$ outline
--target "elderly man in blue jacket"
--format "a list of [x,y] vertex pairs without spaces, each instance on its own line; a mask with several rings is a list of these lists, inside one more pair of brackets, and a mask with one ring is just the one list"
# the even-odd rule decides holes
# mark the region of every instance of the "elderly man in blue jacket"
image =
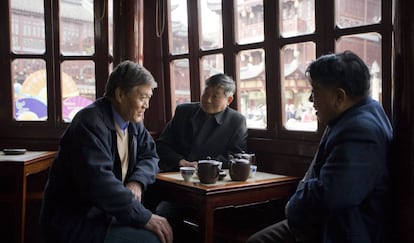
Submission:
[[154,242],[172,243],[172,228],[165,218],[151,213],[141,202],[142,192],[155,181],[155,177],[158,172],[158,158],[154,140],[145,128],[142,122],[145,110],[149,107],[149,101],[157,84],[148,70],[130,61],[124,61],[116,67],[110,76],[107,83],[104,97],[97,99],[94,103],[78,112],[65,132],[61,140],[58,153],[51,168],[45,191],[41,214],[41,222],[45,240],[50,243],[65,242],[81,243],[100,242],[110,243],[131,242]]
[[389,171],[390,157],[390,146],[393,135],[391,124],[381,105],[369,97],[370,85],[370,76],[368,68],[358,56],[348,50],[342,53],[325,55],[319,58],[308,66],[307,73],[313,89],[310,99],[314,104],[318,119],[322,125],[326,125],[326,130],[310,167],[286,206],[286,215],[287,219],[260,231],[249,238],[248,243],[279,242],[369,243],[390,242],[387,233],[387,229],[390,225],[389,217],[390,185]]

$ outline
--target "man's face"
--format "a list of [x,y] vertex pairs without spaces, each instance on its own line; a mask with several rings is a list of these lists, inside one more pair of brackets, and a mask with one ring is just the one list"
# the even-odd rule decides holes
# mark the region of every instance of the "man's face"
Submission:
[[309,98],[309,102],[313,102],[313,106],[315,109],[318,120],[323,124],[328,124],[332,120],[337,117],[340,113],[338,109],[338,104],[341,100],[340,95],[340,89],[329,87],[323,87],[316,83],[312,83],[312,92]]
[[226,97],[225,93],[224,92],[224,88],[223,88],[219,86],[214,86],[216,87],[206,87],[203,92],[201,99],[201,104],[202,110],[208,114],[213,114],[218,113],[226,109],[227,106],[232,102],[233,98],[233,96]]
[[127,93],[123,92],[117,87],[116,96],[118,111],[124,120],[132,122],[139,122],[143,120],[145,110],[149,108],[149,101],[153,94],[151,85],[138,85],[140,86],[135,86],[132,90]]

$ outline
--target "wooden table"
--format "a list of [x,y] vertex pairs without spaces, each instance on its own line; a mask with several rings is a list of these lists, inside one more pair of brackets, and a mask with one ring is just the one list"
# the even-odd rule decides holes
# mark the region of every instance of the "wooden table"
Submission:
[[56,152],[48,151],[28,151],[24,154],[20,155],[6,155],[2,152],[0,152],[0,177],[8,176],[7,177],[13,176],[16,180],[16,187],[13,191],[14,195],[0,193],[0,201],[3,202],[15,203],[17,210],[16,214],[17,218],[17,242],[24,243],[26,216],[26,199],[42,199],[42,192],[35,192],[27,193],[27,176],[47,170],[51,165],[55,156]]
[[164,199],[196,206],[199,210],[199,226],[202,233],[203,241],[209,243],[214,241],[214,211],[219,208],[225,207],[251,204],[287,198],[293,193],[299,180],[298,178],[261,172],[257,172],[254,178],[250,178],[244,182],[231,181],[228,175],[222,180],[210,185],[201,184],[197,178],[193,178],[190,182],[184,182],[179,172],[158,173],[155,185]]

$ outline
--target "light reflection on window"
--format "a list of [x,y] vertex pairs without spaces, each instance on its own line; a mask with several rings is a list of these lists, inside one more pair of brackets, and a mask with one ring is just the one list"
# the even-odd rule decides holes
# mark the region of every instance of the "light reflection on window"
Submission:
[[202,73],[202,77],[200,81],[201,87],[203,87],[204,83],[205,80],[211,76],[218,73],[223,73],[224,71],[223,55],[221,54],[215,54],[211,55],[207,55],[202,57],[201,59],[201,63],[202,67],[201,66]]
[[169,23],[170,27],[169,29],[171,38],[170,39],[170,52],[173,54],[181,54],[188,53],[188,26],[187,21],[188,23],[187,16],[187,1],[179,0],[170,0],[170,18]]
[[[267,20],[273,19],[272,10],[277,17],[278,27],[264,34],[264,8],[274,4],[266,5],[263,0],[234,0],[234,19],[230,19],[222,10],[223,0],[199,0],[197,4],[190,4],[199,15],[196,19],[187,13],[187,0],[170,0],[169,38],[171,59],[181,59],[171,62],[171,87],[172,106],[191,100],[190,89],[199,85],[190,86],[188,61],[191,65],[200,65],[197,67],[191,66],[191,70],[199,68],[200,78],[190,82],[202,82],[216,71],[224,69],[221,61],[226,60],[226,71],[237,73],[238,109],[247,119],[248,127],[255,129],[266,129],[268,124],[272,127],[279,124],[286,130],[316,132],[318,124],[312,102],[308,101],[311,91],[311,87],[304,73],[310,62],[316,59],[316,41],[320,41],[325,31],[331,33],[335,30],[328,30],[322,24],[316,28],[316,18],[320,20],[335,13],[335,24],[340,28],[346,28],[381,23],[381,0],[367,0],[361,1],[335,0],[334,9],[329,10],[331,14],[315,15],[315,0],[282,0],[277,2],[278,9],[265,10],[269,15]],[[338,29],[338,33],[335,51],[328,45],[318,47],[318,55],[349,49],[360,55],[370,68],[372,79],[372,97],[382,102],[382,89],[381,36],[376,33],[361,33],[364,29],[355,28],[355,35],[345,36],[343,30]],[[280,59],[266,64],[264,58],[268,48],[276,48],[270,51],[280,52]],[[234,23],[234,34],[222,35],[223,26],[217,27],[219,21]],[[280,94],[266,93],[266,82],[274,82],[280,85]],[[196,36],[200,43],[195,43],[191,51],[188,47],[188,31]],[[266,66],[277,69],[279,77],[265,76],[274,74],[273,70],[264,71]],[[276,104],[280,104],[278,111],[266,110]],[[227,47],[223,45],[223,37],[226,45],[228,44],[232,52],[226,53]],[[186,23],[189,16],[194,23]],[[272,117],[277,117],[281,119],[273,121]],[[282,114],[267,113],[280,111]],[[375,24],[372,29],[378,29]],[[268,58],[274,58],[272,53]],[[277,67],[272,66],[276,63]]]
[[264,40],[264,17],[263,0],[253,0],[247,1],[241,0],[237,0],[237,11],[235,14],[235,21],[237,25],[237,34],[236,32],[237,43],[242,44],[246,44],[251,43],[260,42]]
[[200,1],[201,17],[201,30],[200,47],[204,50],[208,50],[217,48],[221,48],[223,46],[222,29],[222,12],[221,5],[222,5],[221,1],[202,0]]
[[189,72],[189,63],[188,59],[178,59],[180,60],[175,60],[171,63],[170,67],[171,71],[171,92],[172,100],[176,102],[172,106],[172,110],[175,110],[175,106],[179,104],[191,102],[191,98]]
[[79,110],[85,107],[90,104],[96,99],[95,90],[95,69],[94,62],[90,61],[80,61],[66,61],[62,63],[61,68],[62,69],[61,76],[62,104],[62,117],[65,122],[70,122]]
[[[28,1],[20,0],[14,0],[10,1],[11,5],[11,41],[11,48],[14,53],[24,54],[25,53],[35,53],[37,54],[45,52],[45,35],[44,12],[44,0],[34,0],[30,1],[30,6],[36,6],[36,12],[26,11]],[[21,12],[24,11],[24,14]]]
[[281,51],[282,68],[281,69],[282,106],[285,112],[283,122],[285,128],[289,130],[294,130],[317,131],[317,121],[313,107],[313,103],[309,102],[309,98],[312,89],[310,84],[306,78],[305,73],[307,67],[315,58],[315,43],[311,42],[306,42],[304,43],[292,44],[284,46]]
[[254,49],[252,50],[243,51],[239,53],[238,58],[240,70],[239,71],[240,84],[239,91],[240,93],[239,102],[241,106],[241,112],[246,118],[248,128],[256,128],[263,129],[267,127],[266,93],[265,67],[264,50],[262,49]]
[[67,3],[67,1],[61,0],[60,3],[60,47],[63,54],[70,55],[90,55],[94,53],[94,19],[93,2],[87,1],[83,1],[82,4],[72,3]]
[[312,33],[315,31],[315,0],[282,0],[279,5],[280,7],[280,23],[281,35],[284,37],[288,37],[295,36]]
[[[12,50],[18,57],[12,63],[13,90],[14,118],[18,121],[43,121],[48,119],[48,83],[52,81],[47,79],[52,70],[47,70],[45,61],[42,56],[45,51],[44,8],[43,0],[26,1],[22,0],[11,1],[12,31]],[[94,13],[93,0],[82,1],[82,5],[76,1],[66,1],[59,1],[60,14],[59,18],[60,48],[64,57],[71,55],[92,55],[94,51]],[[95,68],[94,61],[74,60],[62,62],[60,77],[60,85],[61,89],[57,96],[62,98],[62,116],[64,121],[70,122],[77,111],[89,104],[96,98],[95,89]],[[32,54],[40,57],[31,59],[18,56],[21,54]],[[30,1],[30,12],[26,9]]]
[[335,13],[336,21],[337,26],[341,28],[346,28],[373,24],[381,22],[381,0],[369,0],[361,1],[339,0],[335,0],[336,9]]
[[113,38],[114,40],[113,33],[113,0],[108,0],[108,36],[108,44],[109,48],[108,50],[110,55],[113,55]]
[[47,107],[48,101],[46,83],[46,70],[45,68],[46,64],[44,60],[38,59],[17,59],[12,62],[12,68],[13,70],[12,75],[13,89],[14,119],[18,121],[42,121],[47,120]]

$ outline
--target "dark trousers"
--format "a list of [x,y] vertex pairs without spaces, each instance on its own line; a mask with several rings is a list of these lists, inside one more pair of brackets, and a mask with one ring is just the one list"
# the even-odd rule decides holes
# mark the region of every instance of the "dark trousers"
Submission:
[[304,237],[295,232],[295,235],[292,230],[288,224],[286,219],[275,224],[269,226],[260,231],[255,233],[248,239],[247,243],[315,243],[320,242],[315,239],[316,235]]
[[184,224],[184,220],[189,219],[194,219],[195,210],[187,205],[183,205],[174,203],[167,201],[161,201],[156,208],[156,214],[165,217],[169,222],[173,229],[174,239],[174,243],[192,242],[194,241],[189,241],[189,236],[194,237],[194,232],[192,232],[188,225]]

